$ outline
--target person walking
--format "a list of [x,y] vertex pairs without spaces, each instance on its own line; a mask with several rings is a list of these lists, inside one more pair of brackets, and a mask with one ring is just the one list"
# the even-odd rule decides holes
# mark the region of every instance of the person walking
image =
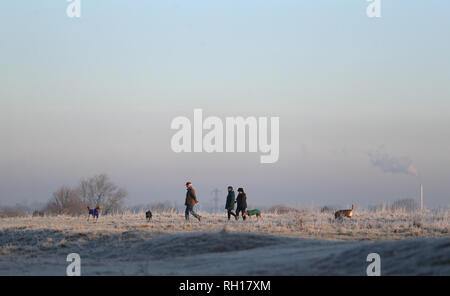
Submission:
[[237,219],[239,217],[239,213],[241,213],[244,221],[246,218],[244,214],[246,210],[247,206],[247,198],[243,188],[238,188],[238,195],[236,199],[237,203],[236,216]]
[[233,212],[236,200],[235,197],[235,193],[232,186],[228,186],[228,193],[226,201],[225,209],[227,210],[228,220],[230,220],[231,216],[234,216],[236,219],[237,221],[237,217],[235,213]]
[[185,203],[186,209],[185,213],[185,217],[186,221],[189,221],[189,214],[191,214],[195,217],[200,221],[201,221],[201,216],[197,214],[194,210],[194,206],[199,203],[198,202],[194,188],[192,186],[191,182],[187,182],[186,185],[187,189]]

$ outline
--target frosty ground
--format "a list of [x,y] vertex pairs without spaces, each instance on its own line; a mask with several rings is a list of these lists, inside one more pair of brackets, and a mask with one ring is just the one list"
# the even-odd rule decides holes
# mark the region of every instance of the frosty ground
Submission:
[[367,266],[366,258],[369,253],[378,253],[381,257],[383,275],[450,275],[450,211],[427,211],[414,213],[382,211],[376,212],[357,212],[352,219],[335,220],[332,214],[309,210],[303,210],[284,214],[266,213],[263,220],[227,221],[224,214],[203,214],[202,222],[195,221],[185,222],[183,213],[170,212],[154,213],[153,221],[145,222],[145,213],[101,216],[97,223],[87,222],[85,217],[60,216],[9,218],[0,219],[0,275],[65,275],[67,265],[66,256],[73,252],[81,254],[82,275],[365,275]]

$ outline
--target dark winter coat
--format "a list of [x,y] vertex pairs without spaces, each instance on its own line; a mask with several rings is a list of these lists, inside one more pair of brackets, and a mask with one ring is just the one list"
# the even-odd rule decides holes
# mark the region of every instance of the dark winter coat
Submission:
[[195,191],[192,187],[187,189],[186,196],[185,205],[188,206],[193,206],[198,203],[198,202]]
[[247,207],[246,194],[244,193],[239,193],[236,199],[237,201],[237,208],[244,209],[248,208]]
[[228,193],[226,201],[225,209],[229,210],[233,210],[235,205],[235,193],[232,189],[231,191],[228,191]]

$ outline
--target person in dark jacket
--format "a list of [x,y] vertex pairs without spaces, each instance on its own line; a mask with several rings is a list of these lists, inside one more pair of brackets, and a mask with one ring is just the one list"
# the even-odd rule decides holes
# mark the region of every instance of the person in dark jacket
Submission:
[[226,201],[225,209],[227,210],[228,220],[230,220],[231,216],[234,216],[237,220],[237,217],[235,213],[233,212],[235,204],[235,193],[232,186],[228,186],[228,193]]
[[195,217],[200,221],[201,221],[201,216],[197,214],[194,210],[194,207],[198,202],[194,188],[192,186],[191,182],[187,182],[186,185],[187,189],[185,203],[186,208],[185,215],[185,219],[189,221],[189,214],[191,214]]
[[236,199],[237,203],[236,215],[237,219],[239,216],[240,211],[241,213],[244,221],[246,218],[244,212],[246,211],[247,205],[246,195],[243,189],[244,188],[238,188],[238,195]]

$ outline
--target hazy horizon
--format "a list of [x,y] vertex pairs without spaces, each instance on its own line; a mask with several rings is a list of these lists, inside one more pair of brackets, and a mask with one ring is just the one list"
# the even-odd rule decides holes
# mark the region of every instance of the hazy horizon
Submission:
[[[76,186],[81,179],[104,173],[129,192],[128,205],[161,201],[184,202],[186,180],[192,181],[201,202],[211,202],[213,188],[221,189],[221,209],[227,185],[245,188],[250,202],[256,205],[372,205],[408,198],[419,199],[419,185],[424,184],[424,204],[429,208],[450,206],[450,178],[450,36],[448,32],[450,3],[442,1],[383,1],[383,17],[372,20],[365,15],[366,1],[331,2],[327,1],[227,1],[222,3],[207,1],[128,2],[118,1],[83,1],[82,18],[70,19],[65,15],[66,1],[33,2],[18,0],[0,3],[0,139],[0,205],[37,201],[46,202],[61,185]],[[171,120],[179,115],[193,119],[194,108],[202,108],[205,116],[256,116],[280,116],[280,154],[277,163],[263,165],[259,161],[260,153],[173,153],[169,142],[175,131],[170,128]]]

